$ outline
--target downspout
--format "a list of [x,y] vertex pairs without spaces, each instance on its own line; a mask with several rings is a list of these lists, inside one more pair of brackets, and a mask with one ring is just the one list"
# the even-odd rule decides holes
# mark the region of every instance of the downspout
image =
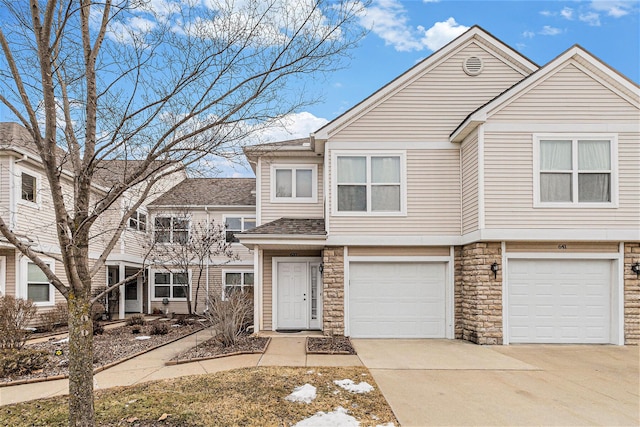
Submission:
[[[206,292],[205,303],[205,311],[208,311],[209,307],[209,268],[210,254],[208,249],[207,251],[205,265],[206,265],[205,276],[206,285],[205,288]],[[206,218],[207,230],[209,230],[210,224],[210,214],[207,206],[205,206]]]

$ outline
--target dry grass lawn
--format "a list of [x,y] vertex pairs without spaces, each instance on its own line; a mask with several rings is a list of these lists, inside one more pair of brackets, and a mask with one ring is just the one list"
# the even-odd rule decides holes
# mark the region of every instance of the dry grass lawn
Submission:
[[[136,386],[115,388],[96,392],[96,409],[97,425],[108,426],[290,426],[321,411],[330,412],[341,406],[364,426],[374,426],[393,422],[397,427],[398,423],[368,370],[362,367],[315,368],[259,367],[147,383]],[[25,425],[54,426],[67,424],[67,397],[59,397],[0,407],[0,425],[21,426]],[[309,383],[317,388],[317,398],[311,403],[289,402],[284,398],[292,393],[294,388]],[[372,392],[361,394],[351,393],[335,385],[333,380],[350,379],[357,383],[365,381],[375,387]]]

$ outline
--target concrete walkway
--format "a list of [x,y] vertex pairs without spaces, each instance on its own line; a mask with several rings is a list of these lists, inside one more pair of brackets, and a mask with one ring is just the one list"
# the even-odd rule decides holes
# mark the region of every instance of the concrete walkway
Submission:
[[[264,366],[362,366],[359,356],[341,355],[307,355],[304,347],[305,343],[305,335],[273,337],[265,353],[232,356],[169,366],[164,364],[182,351],[210,338],[210,332],[205,330],[149,352],[98,373],[94,375],[94,386],[95,390],[119,386],[127,386],[155,380],[210,373],[245,367]],[[3,405],[59,395],[68,394],[68,379],[0,387],[0,405]]]

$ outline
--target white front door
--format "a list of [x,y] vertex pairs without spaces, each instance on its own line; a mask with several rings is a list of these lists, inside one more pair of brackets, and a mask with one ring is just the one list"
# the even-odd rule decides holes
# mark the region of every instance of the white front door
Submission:
[[131,282],[125,284],[125,312],[141,313],[141,299],[142,293],[139,279]]
[[309,318],[308,314],[309,300],[308,290],[309,286],[309,275],[307,269],[308,264],[305,262],[279,262],[277,265],[277,329],[307,329],[309,326]]

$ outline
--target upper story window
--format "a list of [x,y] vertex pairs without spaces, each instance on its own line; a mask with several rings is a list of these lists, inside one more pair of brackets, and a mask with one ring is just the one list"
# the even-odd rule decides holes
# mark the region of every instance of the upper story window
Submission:
[[154,235],[156,243],[186,243],[189,235],[189,224],[190,222],[188,218],[173,216],[157,216],[154,221]]
[[36,202],[37,180],[36,177],[27,173],[23,172],[21,175],[21,199],[27,201],[32,202]]
[[317,201],[317,165],[273,165],[271,177],[271,202],[314,203]]
[[129,228],[138,231],[146,231],[147,225],[147,216],[144,212],[136,211],[135,210],[129,219]]
[[538,137],[536,141],[537,145],[537,190],[536,201],[539,206],[561,207],[566,206],[583,206],[592,207],[603,206],[610,207],[614,204],[616,191],[615,184],[616,163],[614,154],[615,150],[615,138],[592,138]]
[[340,214],[401,214],[406,211],[405,202],[404,154],[388,154],[354,155],[336,155],[334,176],[335,188],[335,203],[334,212]]
[[237,233],[255,228],[256,224],[256,220],[255,217],[229,216],[225,218],[226,242],[239,242],[239,239],[234,235]]

